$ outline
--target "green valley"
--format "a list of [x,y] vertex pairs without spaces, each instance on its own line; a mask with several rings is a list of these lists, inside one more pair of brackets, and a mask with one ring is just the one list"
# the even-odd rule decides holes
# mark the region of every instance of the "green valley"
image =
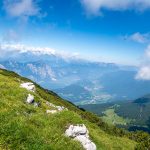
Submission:
[[118,125],[126,125],[131,122],[130,121],[129,119],[126,119],[117,115],[115,112],[115,109],[114,108],[110,108],[103,112],[104,116],[102,118],[103,120],[109,124]]

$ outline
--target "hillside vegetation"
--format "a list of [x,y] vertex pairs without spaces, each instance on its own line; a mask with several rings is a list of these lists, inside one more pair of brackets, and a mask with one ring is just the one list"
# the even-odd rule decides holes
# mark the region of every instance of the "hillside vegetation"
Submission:
[[122,125],[127,125],[125,124],[130,123],[130,120],[128,119],[126,119],[117,115],[115,112],[115,109],[114,108],[110,108],[103,112],[104,113],[104,117],[103,115],[102,119],[109,124],[110,124],[119,125],[117,124]]
[[[149,98],[145,96],[143,97],[135,100],[129,101],[124,101],[108,103],[91,105],[87,105],[79,106],[100,116],[105,119],[106,122],[112,124],[113,124],[114,119],[116,123],[114,124],[124,125],[129,128],[132,127],[139,127],[135,129],[142,129],[142,130],[150,132],[150,98]],[[116,121],[116,115],[119,116],[120,120],[122,117],[123,119],[126,123]],[[113,107],[116,105],[118,105],[118,107]],[[112,111],[112,107],[113,109],[115,111]]]
[[[27,91],[26,89],[20,87],[21,82],[31,81],[16,74],[5,70],[0,70],[0,149],[4,150],[8,149],[33,150],[81,150],[83,149],[82,145],[78,142],[70,138],[65,136],[65,131],[70,124],[85,124],[89,131],[90,138],[96,145],[98,150],[108,150],[112,149],[123,150],[131,150],[135,148],[137,144],[135,141],[131,140],[126,136],[125,131],[114,127],[109,126],[103,122],[95,115],[79,109],[72,104],[62,99],[54,93],[50,91],[44,89],[35,83],[36,87],[35,93]],[[47,114],[46,110],[50,108],[46,105],[47,101],[57,105],[63,106],[69,109],[59,113],[53,114]],[[40,102],[40,106],[38,107],[26,103],[26,98],[29,93],[33,94],[36,102]]]

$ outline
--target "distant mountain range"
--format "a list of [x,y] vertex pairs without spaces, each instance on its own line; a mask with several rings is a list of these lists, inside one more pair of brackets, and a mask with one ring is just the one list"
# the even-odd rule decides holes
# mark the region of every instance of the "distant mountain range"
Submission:
[[127,66],[123,66],[110,63],[91,62],[86,60],[79,59],[71,57],[69,58],[64,58],[60,56],[52,54],[46,54],[27,52],[22,52],[13,55],[6,58],[6,57],[0,60],[0,68],[5,68],[16,72],[23,76],[27,77],[33,80],[45,88],[51,89],[56,92],[64,98],[69,100],[77,104],[92,104],[101,103],[119,100],[126,100],[135,99],[150,92],[150,82],[146,81],[136,80],[135,77],[137,71],[137,67]]

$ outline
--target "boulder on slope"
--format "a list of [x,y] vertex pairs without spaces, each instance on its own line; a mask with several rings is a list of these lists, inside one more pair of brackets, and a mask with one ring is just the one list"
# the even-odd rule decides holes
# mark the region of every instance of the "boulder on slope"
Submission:
[[83,125],[79,125],[75,126],[74,125],[70,125],[68,129],[66,130],[65,135],[74,139],[80,142],[83,146],[85,150],[96,150],[96,146],[89,138],[89,132],[84,124]]
[[31,82],[25,82],[27,83],[23,83],[19,86],[26,89],[29,91],[34,92],[35,92],[35,85]]
[[34,102],[34,96],[30,94],[29,93],[26,101],[29,105],[30,104]]

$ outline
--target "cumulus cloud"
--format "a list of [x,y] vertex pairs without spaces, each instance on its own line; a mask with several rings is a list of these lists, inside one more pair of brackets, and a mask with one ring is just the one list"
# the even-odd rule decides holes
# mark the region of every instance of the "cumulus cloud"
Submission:
[[9,52],[14,51],[12,52],[17,52],[21,53],[30,52],[37,54],[44,54],[55,55],[55,50],[52,49],[47,47],[38,47],[28,46],[21,44],[1,44],[1,50]]
[[40,10],[38,6],[37,5],[34,0],[12,0],[14,1],[10,0],[4,0],[4,9],[8,15],[9,15],[13,17],[27,17],[34,16],[38,15]]
[[115,11],[122,11],[129,10],[142,11],[150,8],[150,1],[148,0],[80,0],[82,5],[83,5],[85,9],[88,14],[98,15],[101,14],[103,9],[105,9]]
[[141,44],[149,42],[150,36],[150,34],[148,33],[143,34],[138,32],[137,32],[133,34],[128,36],[129,35],[124,36],[124,39],[127,40],[133,41],[139,43],[143,43]]
[[15,53],[19,54],[20,53],[25,53],[30,52],[35,55],[54,55],[60,57],[64,59],[75,58],[79,58],[79,54],[77,53],[69,53],[62,51],[57,51],[48,47],[39,47],[29,46],[21,44],[1,44],[0,47],[0,52],[1,56],[3,54],[9,53],[10,54]]
[[145,56],[144,54],[143,62],[138,71],[135,78],[139,80],[150,80],[150,44],[145,51]]
[[149,80],[150,80],[150,65],[148,66],[142,66],[138,72],[136,76],[136,79]]

